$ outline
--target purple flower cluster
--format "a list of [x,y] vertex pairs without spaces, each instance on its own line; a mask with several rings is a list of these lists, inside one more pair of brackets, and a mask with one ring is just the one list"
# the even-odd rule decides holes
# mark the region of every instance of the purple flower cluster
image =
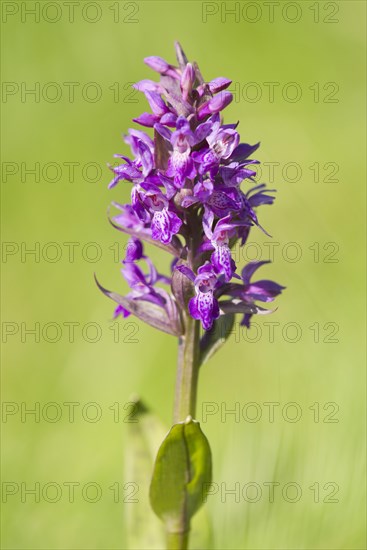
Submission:
[[[259,162],[250,158],[259,146],[241,143],[236,124],[222,124],[220,113],[232,100],[232,94],[226,90],[232,82],[222,76],[206,83],[195,63],[189,63],[179,44],[176,44],[178,67],[171,65],[159,57],[147,57],[144,63],[160,74],[160,81],[142,80],[134,86],[145,95],[151,110],[133,120],[140,125],[151,129],[152,137],[140,129],[130,129],[124,140],[132,150],[133,159],[122,155],[116,155],[123,162],[117,166],[111,166],[114,176],[109,187],[113,187],[123,180],[132,183],[131,204],[113,204],[119,211],[111,221],[114,226],[131,236],[122,272],[132,291],[125,297],[105,291],[112,298],[119,303],[114,314],[126,316],[132,313],[149,323],[173,334],[183,334],[183,311],[187,311],[195,319],[200,320],[204,329],[209,330],[220,316],[238,313],[243,315],[242,323],[248,326],[252,314],[270,312],[254,304],[256,301],[271,302],[285,288],[269,280],[251,281],[252,276],[259,267],[268,262],[251,262],[238,273],[231,251],[235,245],[244,246],[253,225],[260,227],[256,212],[257,207],[263,204],[272,204],[274,198],[262,183],[243,192],[241,183],[252,182],[256,173],[251,167]],[[160,246],[173,255],[170,278],[160,275],[143,251],[142,240]]]

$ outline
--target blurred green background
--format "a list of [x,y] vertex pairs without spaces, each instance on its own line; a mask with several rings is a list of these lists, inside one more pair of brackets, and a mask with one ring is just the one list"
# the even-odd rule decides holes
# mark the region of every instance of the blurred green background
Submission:
[[[127,441],[127,404],[135,392],[170,426],[175,374],[176,340],[134,320],[111,322],[113,305],[94,285],[93,272],[108,289],[125,291],[118,263],[127,240],[110,226],[105,213],[111,200],[128,201],[130,184],[107,191],[110,174],[105,164],[113,161],[113,154],[128,152],[120,137],[131,125],[131,119],[146,109],[144,98],[130,92],[130,83],[155,76],[143,63],[143,57],[156,54],[174,62],[173,42],[179,38],[189,58],[197,60],[206,80],[222,75],[232,79],[235,99],[224,115],[227,122],[239,121],[242,141],[263,143],[256,158],[274,165],[274,182],[267,164],[260,179],[278,190],[276,204],[259,212],[262,225],[274,236],[274,264],[263,268],[262,277],[273,278],[288,288],[277,301],[278,310],[270,317],[255,318],[256,326],[247,335],[238,328],[228,344],[201,370],[198,417],[212,445],[217,492],[207,499],[214,534],[207,547],[219,549],[365,549],[365,507],[364,248],[364,138],[365,2],[275,2],[273,16],[267,2],[75,2],[73,18],[66,2],[40,2],[40,17],[27,13],[36,3],[2,2],[2,138],[2,263],[3,413],[2,436],[2,547],[12,549],[109,549],[128,548],[127,519],[133,505],[123,464]],[[268,258],[269,239],[254,228],[245,258]],[[151,252],[162,272],[167,265],[164,253]],[[25,492],[40,483],[40,499]],[[71,482],[76,482],[74,503],[67,497]],[[121,487],[117,504],[110,486]],[[274,499],[269,499],[269,486],[276,482]],[[24,410],[37,407],[39,418]],[[68,415],[74,406],[74,422]],[[236,488],[236,496],[224,491]]]

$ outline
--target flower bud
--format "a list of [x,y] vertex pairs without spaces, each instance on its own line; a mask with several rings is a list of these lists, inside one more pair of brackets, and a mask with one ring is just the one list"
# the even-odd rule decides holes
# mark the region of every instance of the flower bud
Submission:
[[215,96],[205,103],[201,105],[198,111],[198,119],[201,120],[207,116],[221,111],[231,103],[233,96],[230,92],[224,92]]
[[219,77],[214,79],[210,82],[208,84],[209,89],[212,94],[215,94],[229,87],[232,82],[232,81],[223,77]]
[[162,88],[158,83],[148,79],[144,79],[134,84],[133,85],[132,87],[137,90],[144,93],[148,91],[151,92],[162,93]]
[[169,64],[162,58],[158,56],[151,56],[144,59],[145,64],[157,72],[163,75],[167,75],[173,77],[171,78],[179,79],[179,74],[175,67]]
[[145,64],[147,65],[155,71],[161,74],[164,74],[168,72],[170,68],[170,66],[163,58],[156,56],[151,56],[144,59]]
[[159,94],[155,92],[147,91],[145,94],[151,108],[154,114],[158,116],[162,116],[164,114],[168,111],[168,108]]

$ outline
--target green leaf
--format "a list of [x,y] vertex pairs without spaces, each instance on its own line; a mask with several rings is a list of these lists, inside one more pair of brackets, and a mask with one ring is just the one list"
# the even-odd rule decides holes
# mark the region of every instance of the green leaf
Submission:
[[153,510],[163,521],[169,533],[186,533],[190,527],[190,520],[202,505],[204,497],[211,481],[212,470],[211,453],[208,441],[201,430],[198,422],[188,416],[187,421],[173,425],[170,431],[160,447],[155,464],[150,490],[150,499]]
[[220,316],[214,323],[213,328],[205,333],[200,342],[200,365],[201,365],[208,361],[223,344],[225,343],[229,336],[233,327],[235,315],[232,313]]
[[160,444],[167,432],[157,417],[150,412],[138,398],[132,398],[125,419],[127,426],[127,443],[125,447],[124,490],[123,494],[125,518],[126,546],[132,550],[140,550],[144,548],[155,550],[164,548],[165,540],[164,530],[162,525],[152,512],[149,500],[149,489],[154,460]]

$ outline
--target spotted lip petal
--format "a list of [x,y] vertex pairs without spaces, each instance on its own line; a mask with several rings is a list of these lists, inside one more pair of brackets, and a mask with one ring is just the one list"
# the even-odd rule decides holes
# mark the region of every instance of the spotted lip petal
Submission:
[[223,273],[225,278],[223,279],[227,282],[230,281],[235,270],[235,265],[232,259],[230,249],[228,245],[220,245],[222,246],[215,245],[215,250],[211,257],[211,261],[213,265],[218,273]]
[[204,330],[210,330],[213,324],[214,320],[219,317],[219,308],[217,300],[213,297],[213,292],[209,292],[205,293],[199,292],[197,296],[191,299],[189,303],[189,311],[191,316],[195,319],[201,321],[203,326]]
[[168,244],[172,241],[172,237],[177,234],[180,229],[182,222],[178,216],[173,212],[171,212],[164,208],[160,211],[155,212],[153,216],[152,223],[152,238],[155,240],[160,240],[164,244]]

